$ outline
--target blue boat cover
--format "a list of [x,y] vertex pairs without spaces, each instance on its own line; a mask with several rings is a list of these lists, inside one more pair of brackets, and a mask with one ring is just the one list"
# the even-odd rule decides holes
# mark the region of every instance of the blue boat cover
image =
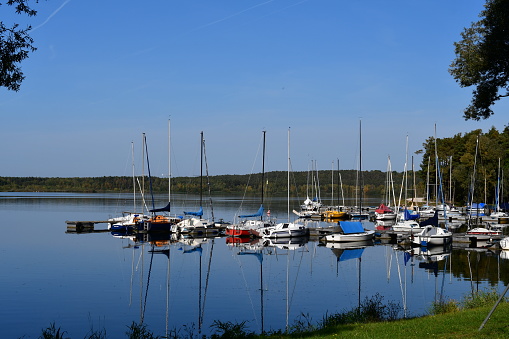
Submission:
[[346,234],[361,233],[365,232],[361,222],[359,221],[340,221],[340,225],[344,233]]
[[414,214],[410,213],[405,207],[404,214],[404,219],[407,220],[415,220],[419,218],[421,216],[417,213]]
[[419,223],[420,226],[425,226],[430,225],[438,227],[439,225],[438,215],[438,211],[435,211],[434,216],[430,218]]
[[351,259],[356,259],[361,258],[361,256],[364,250],[364,248],[359,248],[357,249],[348,249],[344,251],[341,255],[339,259],[339,261],[345,261]]
[[170,202],[168,202],[168,203],[165,207],[157,209],[153,209],[149,211],[151,212],[161,212],[165,211],[170,212]]
[[257,213],[249,215],[242,215],[238,216],[241,218],[256,217],[261,217],[263,214],[264,210],[263,205],[261,205]]
[[472,203],[472,204],[471,208],[474,209],[483,209],[485,207],[485,203]]
[[203,209],[204,208],[200,207],[200,210],[196,212],[185,212],[184,210],[184,214],[187,215],[199,216],[200,218],[203,214]]

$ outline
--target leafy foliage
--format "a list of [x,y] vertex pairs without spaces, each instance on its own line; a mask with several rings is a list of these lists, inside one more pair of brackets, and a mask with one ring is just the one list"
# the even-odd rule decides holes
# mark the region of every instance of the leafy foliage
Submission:
[[[24,59],[28,58],[29,53],[37,50],[33,45],[33,39],[28,35],[31,29],[31,25],[25,28],[21,28],[15,23],[8,27],[3,21],[0,21],[0,86],[5,87],[10,90],[18,91],[22,82],[25,78],[19,65]],[[16,14],[25,14],[29,16],[34,16],[38,13],[27,4],[29,0],[8,0],[5,5],[14,6]]]
[[[451,63],[449,72],[462,87],[475,86],[471,103],[464,111],[464,120],[477,120],[489,118],[493,113],[491,106],[502,97],[509,96],[509,2],[505,0],[486,0],[485,9],[480,14],[481,20],[475,22],[461,33],[462,40],[455,44],[456,59]],[[500,90],[506,91],[500,94]]]
[[[434,198],[437,192],[437,159],[442,177],[443,192],[445,200],[449,202],[467,203],[469,193],[472,187],[478,193],[473,197],[476,202],[495,203],[496,189],[499,177],[498,164],[501,160],[501,172],[500,177],[502,186],[506,186],[506,180],[502,174],[509,168],[509,126],[500,132],[493,127],[487,133],[477,130],[447,138],[437,139],[435,155],[435,141],[433,137],[427,139],[423,146],[423,159],[419,175],[422,183],[426,183],[428,174],[430,184],[429,188],[421,187],[421,191],[429,191],[429,195]],[[506,197],[500,196],[500,202],[507,201]],[[474,162],[477,162],[476,167],[474,174]],[[477,147],[477,160],[475,157]],[[485,196],[488,201],[483,201]]]

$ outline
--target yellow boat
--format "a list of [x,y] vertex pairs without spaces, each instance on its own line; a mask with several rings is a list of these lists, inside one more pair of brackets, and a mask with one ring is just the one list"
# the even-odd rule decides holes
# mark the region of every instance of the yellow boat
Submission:
[[348,219],[348,213],[343,211],[329,210],[322,213],[321,212],[321,217],[325,219]]

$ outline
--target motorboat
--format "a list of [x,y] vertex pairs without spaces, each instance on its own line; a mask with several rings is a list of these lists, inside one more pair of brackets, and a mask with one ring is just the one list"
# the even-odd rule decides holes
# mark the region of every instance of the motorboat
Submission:
[[413,244],[421,246],[439,245],[443,245],[448,243],[452,241],[452,233],[445,229],[437,226],[427,225],[420,233],[414,234]]
[[375,232],[374,230],[365,230],[362,225],[361,221],[340,221],[339,225],[342,231],[334,233],[325,236],[325,240],[328,242],[352,242],[365,241],[372,240],[374,236]]

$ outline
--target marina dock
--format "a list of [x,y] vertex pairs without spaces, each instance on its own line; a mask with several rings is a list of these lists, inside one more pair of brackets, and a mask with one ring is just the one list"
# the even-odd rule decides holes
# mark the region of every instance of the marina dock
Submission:
[[67,229],[66,233],[96,233],[107,232],[109,231],[108,227],[104,228],[96,228],[96,224],[108,224],[111,222],[107,220],[105,221],[100,220],[98,221],[66,221]]

